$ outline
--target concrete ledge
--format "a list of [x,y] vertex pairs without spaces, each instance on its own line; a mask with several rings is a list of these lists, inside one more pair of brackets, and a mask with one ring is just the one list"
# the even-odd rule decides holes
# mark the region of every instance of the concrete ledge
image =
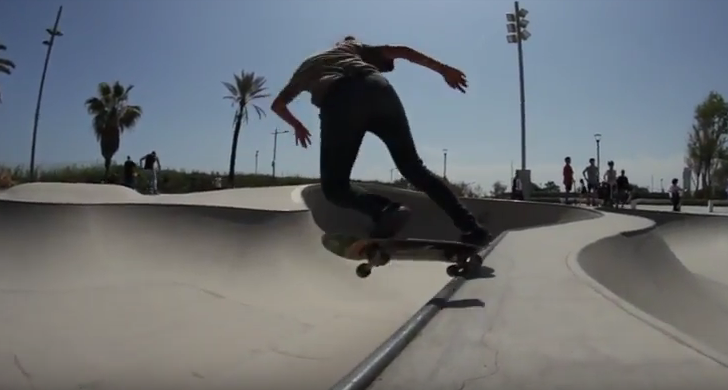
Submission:
[[[450,299],[465,283],[466,279],[458,277],[452,279],[419,310],[383,343],[349,373],[337,382],[330,390],[363,390],[369,387],[376,379],[401,353],[420,332],[435,316],[442,308],[442,304]],[[485,259],[509,232],[503,232],[495,238],[491,244],[479,253]]]
[[[639,198],[631,201],[630,204],[630,209],[635,210],[639,204],[658,205],[671,205],[671,201],[668,199],[643,199]],[[728,200],[707,200],[707,206],[708,212],[713,212],[716,206],[728,206]]]

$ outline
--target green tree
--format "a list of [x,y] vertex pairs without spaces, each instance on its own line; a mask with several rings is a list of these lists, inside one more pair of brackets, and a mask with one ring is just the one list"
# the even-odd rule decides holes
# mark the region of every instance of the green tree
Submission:
[[113,85],[103,82],[98,85],[98,96],[92,97],[85,101],[85,105],[89,114],[93,116],[92,125],[96,138],[100,145],[101,152],[104,162],[106,179],[108,179],[112,156],[119,150],[121,133],[130,130],[136,125],[142,114],[142,107],[129,104],[129,93],[134,86],[123,87],[117,80]]
[[560,192],[560,188],[556,183],[552,181],[547,181],[544,185],[542,189],[543,192],[552,193],[558,193]]
[[271,96],[264,93],[268,88],[264,86],[267,80],[261,76],[256,76],[254,72],[245,72],[243,69],[240,74],[234,74],[234,83],[222,82],[231,94],[223,98],[233,100],[233,105],[236,109],[233,122],[233,136],[230,159],[228,178],[228,182],[231,189],[234,185],[234,181],[236,158],[238,141],[241,128],[243,122],[248,123],[248,105],[253,106],[260,120],[265,115],[265,111],[251,101]]
[[728,105],[722,95],[712,90],[703,102],[694,109],[694,123],[688,137],[685,162],[695,175],[696,179],[703,189],[709,189],[713,184],[713,180],[720,168],[722,158],[726,156],[726,137],[728,137]]
[[[0,73],[1,73],[9,75],[11,74],[13,69],[15,69],[15,64],[11,60],[0,57]],[[0,44],[0,52],[7,50],[6,46],[2,44]],[[2,103],[2,95],[0,92],[0,103]]]
[[497,181],[492,184],[491,196],[494,197],[499,197],[503,196],[506,192],[507,190],[507,186],[505,185],[500,181]]

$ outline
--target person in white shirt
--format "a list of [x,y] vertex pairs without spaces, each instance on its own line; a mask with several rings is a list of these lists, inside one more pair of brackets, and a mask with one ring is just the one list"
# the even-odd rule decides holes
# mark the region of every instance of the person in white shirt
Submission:
[[617,173],[614,167],[614,161],[608,161],[608,168],[603,177],[604,182],[607,183],[607,192],[605,195],[605,204],[612,206],[614,202],[614,196],[616,192],[617,177]]
[[668,193],[670,197],[673,208],[673,211],[680,211],[681,197],[683,190],[678,184],[678,180],[679,179],[675,178],[671,181],[671,185],[668,190]]

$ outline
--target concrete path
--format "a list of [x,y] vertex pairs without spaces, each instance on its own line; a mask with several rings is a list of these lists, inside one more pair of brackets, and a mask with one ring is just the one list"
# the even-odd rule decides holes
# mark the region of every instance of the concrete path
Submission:
[[[470,281],[455,295],[447,308],[433,320],[414,343],[386,370],[372,389],[591,389],[626,388],[642,389],[721,388],[728,382],[726,330],[728,326],[728,260],[725,236],[728,232],[728,218],[642,212],[642,217],[609,214],[600,219],[509,233],[488,258],[488,263],[498,270],[495,278]],[[698,270],[711,279],[711,290],[695,281]]]

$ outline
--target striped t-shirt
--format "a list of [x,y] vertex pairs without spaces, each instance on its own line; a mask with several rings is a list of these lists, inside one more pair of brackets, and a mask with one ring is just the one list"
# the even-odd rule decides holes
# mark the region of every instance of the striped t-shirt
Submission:
[[366,45],[354,40],[349,40],[338,44],[334,47],[321,53],[313,55],[304,60],[294,73],[288,83],[282,90],[279,95],[283,102],[287,104],[294,100],[301,93],[307,90],[311,95],[311,101],[315,106],[320,107],[328,87],[336,80],[349,75],[361,74],[365,75],[380,72],[387,72],[394,69],[394,61],[383,56],[378,47]]

